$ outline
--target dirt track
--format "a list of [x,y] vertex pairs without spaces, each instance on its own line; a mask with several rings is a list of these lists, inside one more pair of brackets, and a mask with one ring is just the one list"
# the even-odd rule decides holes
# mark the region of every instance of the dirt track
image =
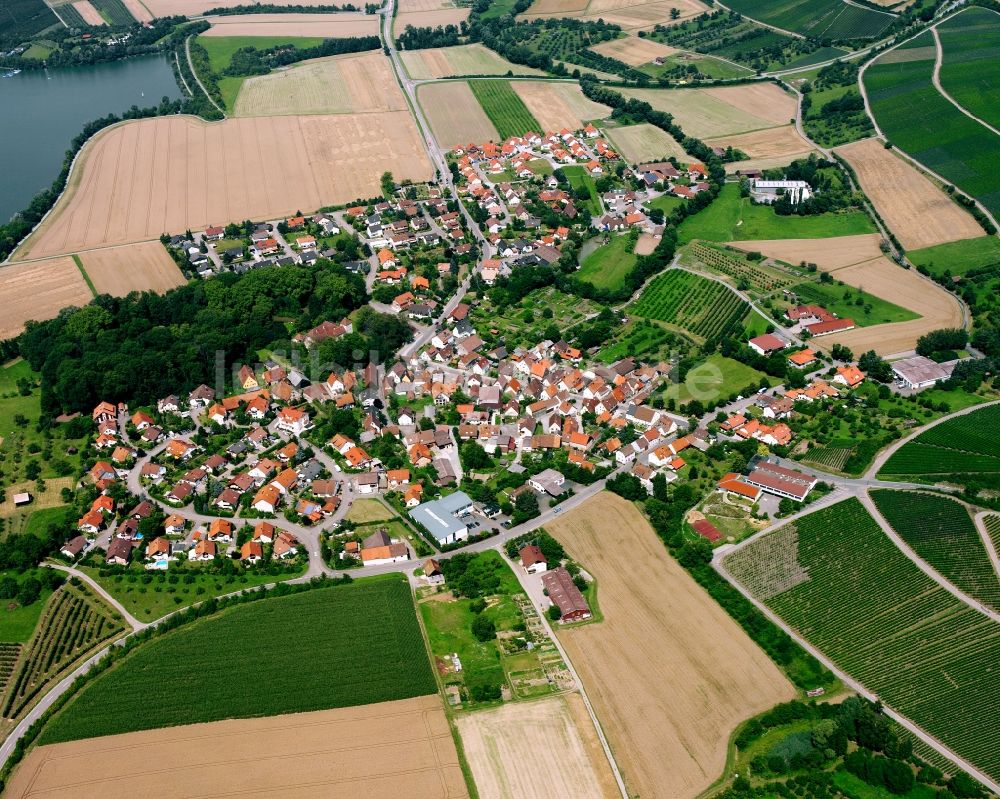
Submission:
[[914,167],[874,139],[867,139],[838,148],[837,153],[846,159],[854,169],[862,187],[890,229],[906,249],[919,249],[939,244],[983,235],[983,230],[970,214],[963,210],[932,182]]
[[553,797],[571,797],[575,799],[613,799],[619,795],[607,760],[578,693],[535,701],[507,705],[494,709],[459,715],[456,719],[465,755],[473,774],[480,799],[549,799]]
[[409,112],[231,119],[209,124],[190,117],[164,117],[125,123],[102,131],[84,147],[70,186],[44,223],[17,251],[16,259],[36,258],[158,238],[164,232],[173,233],[241,219],[267,219],[378,194],[381,173],[390,169],[398,179],[428,180],[434,173]]
[[159,241],[154,241],[120,247],[88,251],[79,257],[98,294],[110,294],[114,296],[123,297],[133,291],[152,291],[160,293],[184,284],[186,280],[176,264]]
[[695,797],[723,772],[728,736],[739,722],[795,695],[791,685],[768,658],[671,557],[634,505],[605,491],[546,527],[598,581],[597,596],[605,620],[558,633],[588,692],[631,793],[647,797]]
[[429,799],[464,799],[468,794],[440,698],[436,695],[359,707],[247,720],[233,720],[98,738],[37,748],[18,767],[4,794],[11,799],[136,799],[171,799],[231,796],[294,799],[356,799],[400,799],[407,796]]
[[0,322],[0,340],[11,338],[21,333],[27,320],[46,320],[54,317],[63,308],[71,305],[81,307],[89,303],[93,296],[80,271],[71,257],[66,256],[28,264],[17,264],[0,267],[0,294],[3,298],[4,313]]

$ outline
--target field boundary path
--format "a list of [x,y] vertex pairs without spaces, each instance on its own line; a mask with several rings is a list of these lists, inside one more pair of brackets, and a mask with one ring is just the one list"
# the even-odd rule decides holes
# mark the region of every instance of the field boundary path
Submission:
[[547,634],[554,644],[569,672],[576,683],[578,692],[582,699],[596,731],[620,792],[623,799],[630,799],[630,795],[626,786],[615,757],[587,693],[583,682],[553,628],[547,615],[536,601],[534,591],[526,582],[522,569],[507,556],[502,545],[497,545],[496,550],[512,570],[533,606]]
[[[715,558],[712,562],[712,568],[773,623],[781,629],[841,680],[845,685],[858,694],[873,702],[883,701],[863,685],[841,669],[821,651],[803,637],[765,604],[760,601],[726,570],[721,558]],[[883,703],[883,712],[919,739],[943,756],[960,767],[991,790],[1000,793],[1000,785],[978,769],[974,765],[951,750],[947,746],[890,706]],[[739,547],[739,545],[725,551],[728,553]],[[740,543],[745,545],[749,538]]]
[[46,562],[43,566],[63,572],[86,583],[130,625],[134,631],[140,631],[146,629],[151,624],[142,622],[135,617],[117,600],[95,580],[85,573],[75,568],[56,563]]
[[190,48],[190,41],[193,36],[192,34],[185,39],[185,51],[188,64],[194,78],[201,90],[212,105],[222,114],[223,118],[227,118],[224,109],[220,107],[211,96],[202,82],[195,68],[191,57]]
[[997,551],[990,534],[985,525],[985,520],[987,516],[997,515],[996,511],[981,511],[973,515],[974,522],[991,562],[998,579],[1000,579],[1000,556]]
[[937,25],[930,28],[935,44],[936,51],[934,68],[932,74],[932,83],[939,93],[949,102],[963,114],[990,130],[994,134],[1000,136],[1000,131],[982,119],[973,114],[961,105],[945,90],[940,82],[940,70],[943,63],[943,49]]
[[994,611],[962,591],[945,578],[918,555],[910,546],[889,524],[878,509],[871,497],[867,491],[857,495],[862,504],[885,534],[908,559],[928,577],[945,590],[971,608],[983,614],[995,622],[1000,623],[1000,613]]

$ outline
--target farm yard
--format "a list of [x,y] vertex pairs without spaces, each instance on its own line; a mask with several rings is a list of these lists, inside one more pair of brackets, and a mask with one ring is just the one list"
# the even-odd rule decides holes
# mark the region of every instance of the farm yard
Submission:
[[1000,676],[994,666],[1000,656],[1000,626],[938,586],[894,546],[856,498],[818,510],[727,555],[722,564],[730,574],[852,677],[994,779],[1000,776],[1000,728],[993,722],[1000,690]]
[[539,70],[510,62],[478,43],[448,47],[401,51],[399,55],[407,71],[411,77],[418,80],[442,78],[466,75],[506,75],[509,71],[515,75],[540,75],[545,74]]
[[481,799],[499,799],[503,797],[518,797],[522,799],[547,799],[558,796],[579,799],[611,799],[620,795],[590,719],[578,694],[572,693],[524,704],[509,705],[456,717],[455,722],[462,740],[463,753],[470,766]]
[[406,101],[394,77],[389,61],[380,53],[375,51],[370,53],[345,55],[313,60],[301,65],[246,79],[243,83],[235,103],[235,116],[249,117],[303,114],[335,114],[407,111]]
[[523,102],[530,114],[537,122],[536,132],[557,131],[565,128],[576,130],[584,126],[586,122],[600,119],[608,115],[612,109],[592,101],[584,96],[578,84],[574,82],[552,82],[514,81],[509,85]]
[[794,294],[796,303],[814,304],[819,305],[841,318],[851,318],[859,328],[875,325],[882,325],[920,319],[920,315],[869,293],[860,288],[835,283],[808,282],[795,285],[791,290]]
[[780,0],[776,2],[769,0],[735,0],[728,6],[734,11],[781,29],[788,30],[818,39],[850,39],[875,37],[895,19],[894,15],[838,0]]
[[[469,795],[441,700],[435,695],[315,712],[198,724],[81,740],[34,748],[7,784],[6,794],[14,799],[52,799],[82,792],[110,799],[130,799],[140,796],[155,799],[208,792],[214,795],[265,793],[271,796],[363,796],[367,799],[397,799],[406,795],[432,799],[465,799]],[[231,756],[221,757],[216,746],[206,746],[206,741],[223,742]],[[243,757],[253,758],[251,768]]]
[[878,476],[883,479],[898,477],[915,480],[962,482],[961,475],[1000,475],[1000,450],[995,433],[996,425],[1000,423],[1000,406],[992,405],[943,422],[927,430],[895,451],[881,467]]
[[378,17],[358,12],[341,12],[334,14],[315,14],[293,13],[232,15],[208,17],[212,27],[201,36],[208,38],[219,37],[252,37],[283,38],[306,37],[323,39],[332,38],[346,38],[378,35]]
[[[406,579],[394,577],[371,582],[321,588],[233,607],[211,617],[201,619],[145,644],[85,687],[45,728],[40,742],[51,743],[196,722],[300,712],[373,703],[434,693],[435,687]],[[245,675],[279,674],[286,684],[296,686],[294,691],[268,690],[248,677],[222,691],[194,691],[197,674],[224,675],[238,662]],[[151,686],[147,674],[157,675]]]
[[931,33],[925,32],[909,43],[903,54],[908,60],[895,60],[896,51],[891,51],[874,61],[864,72],[864,84],[875,120],[889,141],[916,160],[977,199],[993,213],[1000,213],[1000,172],[992,168],[1000,156],[1000,140],[980,123],[964,115],[937,91],[932,82],[935,49]]
[[87,251],[78,257],[97,294],[108,294],[122,298],[133,291],[151,291],[163,293],[187,282],[178,267],[162,245],[157,241],[112,248]]
[[679,269],[671,269],[652,280],[637,300],[626,309],[630,314],[662,322],[701,341],[715,340],[723,336],[742,320],[748,309],[748,305],[732,291],[721,284]]
[[1000,609],[1000,577],[995,570],[977,529],[965,506],[951,498],[927,493],[878,490],[871,494],[878,511],[889,524],[920,557],[959,589],[975,599],[994,609]]
[[909,163],[885,147],[876,139],[867,139],[838,148],[837,153],[846,159],[854,170],[863,189],[889,228],[907,250],[924,248],[947,242],[982,236],[982,228],[969,213],[961,208],[930,180]]
[[[158,238],[163,233],[196,229],[224,220],[274,217],[378,194],[381,173],[391,170],[397,179],[427,180],[433,172],[410,113],[402,111],[354,115],[252,118],[205,123],[190,117],[175,116],[129,122],[105,130],[85,145],[74,179],[47,219],[19,248],[14,259],[36,258]],[[258,167],[259,152],[273,152],[273,168],[261,171]]]
[[1000,127],[1000,15],[988,8],[970,7],[937,26],[943,54],[940,78],[943,89],[966,110],[995,127]]
[[477,99],[467,82],[455,82],[421,84],[417,90],[417,97],[439,146],[448,149],[461,145],[499,140],[499,134]]
[[3,717],[7,719],[17,718],[43,691],[59,673],[104,642],[125,632],[125,624],[119,615],[115,613],[85,585],[74,586],[67,583],[53,595],[47,604],[30,642],[24,647],[23,652],[3,694]]
[[676,140],[666,132],[648,123],[638,124],[604,129],[608,138],[617,151],[621,153],[628,162],[634,164],[663,160],[672,156],[684,162],[690,158]]
[[602,492],[545,527],[575,559],[586,565],[598,583],[603,622],[557,632],[585,686],[622,771],[630,796],[696,796],[717,778],[725,765],[727,736],[741,721],[793,696],[792,686],[750,638],[668,554],[636,506],[609,492]]
[[72,258],[66,256],[42,261],[22,264],[9,264],[0,268],[0,293],[4,298],[4,312],[0,327],[0,339],[4,340],[15,337],[23,330],[25,322],[32,320],[45,320],[55,317],[61,309],[72,305],[80,307],[89,303],[93,295],[80,270]]
[[501,140],[514,136],[521,136],[530,131],[539,131],[542,127],[533,116],[521,98],[520,94],[514,91],[510,82],[502,80],[474,80],[468,84],[474,96],[495,128]]

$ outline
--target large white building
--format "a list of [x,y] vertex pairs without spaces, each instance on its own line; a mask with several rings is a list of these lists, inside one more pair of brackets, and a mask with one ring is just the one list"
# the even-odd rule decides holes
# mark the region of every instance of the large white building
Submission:
[[471,513],[473,502],[469,496],[463,492],[459,491],[438,499],[423,503],[410,511],[411,518],[423,525],[434,538],[442,545],[452,544],[468,538],[468,526],[464,518]]
[[774,202],[781,196],[788,196],[791,202],[795,204],[808,199],[813,195],[813,191],[807,182],[799,180],[777,180],[755,179],[751,188],[751,195],[756,201],[769,204]]

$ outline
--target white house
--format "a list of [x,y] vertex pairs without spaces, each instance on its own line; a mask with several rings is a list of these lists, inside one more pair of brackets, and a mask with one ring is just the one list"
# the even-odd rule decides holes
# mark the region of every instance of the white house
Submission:
[[787,196],[793,204],[797,204],[813,196],[813,191],[807,182],[799,180],[768,180],[759,178],[754,180],[751,189],[751,195],[756,201],[769,204],[774,203],[780,196]]

